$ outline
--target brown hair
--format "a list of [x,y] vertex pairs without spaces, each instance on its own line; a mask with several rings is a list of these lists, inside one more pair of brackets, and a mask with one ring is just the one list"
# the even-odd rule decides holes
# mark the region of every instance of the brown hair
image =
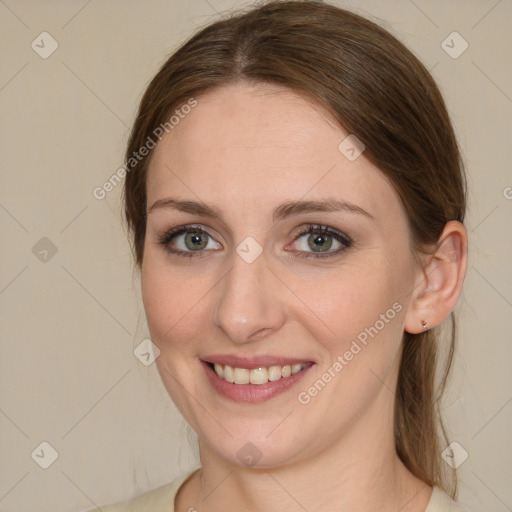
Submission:
[[[206,26],[178,49],[165,63],[149,85],[142,99],[126,152],[127,161],[154,136],[155,129],[167,122],[175,109],[208,91],[233,82],[267,83],[286,87],[325,107],[346,131],[355,134],[365,145],[365,156],[388,177],[402,200],[409,222],[413,250],[416,255],[435,245],[446,223],[451,220],[463,221],[466,203],[466,186],[463,166],[454,132],[441,94],[429,72],[407,48],[388,32],[369,20],[348,11],[321,2],[307,1],[273,1]],[[450,485],[440,456],[446,437],[440,414],[439,405],[451,366],[455,344],[455,319],[451,313],[452,326],[446,363],[438,387],[435,376],[439,335],[438,328],[419,334],[405,333],[395,401],[395,445],[397,454],[411,472],[429,485],[437,485],[456,498],[456,478],[453,470]],[[126,176],[124,195],[126,218],[137,263],[142,264],[146,223],[146,175],[151,154],[135,163]]]

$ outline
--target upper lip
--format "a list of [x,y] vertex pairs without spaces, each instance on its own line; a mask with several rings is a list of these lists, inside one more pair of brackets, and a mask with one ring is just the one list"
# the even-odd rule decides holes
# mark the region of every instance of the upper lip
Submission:
[[210,363],[216,363],[220,365],[227,365],[234,367],[249,369],[254,369],[260,367],[280,366],[298,364],[313,362],[306,359],[293,358],[277,356],[264,355],[249,357],[238,356],[226,354],[219,354],[204,357],[202,360]]

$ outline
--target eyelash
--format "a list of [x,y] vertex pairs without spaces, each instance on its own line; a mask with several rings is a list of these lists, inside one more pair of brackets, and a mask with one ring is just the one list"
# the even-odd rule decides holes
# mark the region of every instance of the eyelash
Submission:
[[[332,252],[320,253],[298,251],[292,251],[298,256],[305,259],[318,259],[336,256],[347,250],[352,244],[352,239],[343,233],[332,229],[326,226],[310,224],[298,233],[294,241],[308,234],[327,235],[331,236],[344,246]],[[167,252],[183,257],[193,258],[194,257],[204,257],[200,254],[207,251],[184,251],[171,248],[169,245],[173,238],[184,233],[195,232],[202,235],[211,236],[203,229],[197,225],[184,225],[170,230],[166,232],[158,239],[158,243],[163,246]]]

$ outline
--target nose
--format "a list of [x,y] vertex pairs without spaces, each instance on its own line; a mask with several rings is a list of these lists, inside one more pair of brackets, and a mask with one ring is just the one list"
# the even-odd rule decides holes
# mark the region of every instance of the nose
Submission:
[[261,339],[279,330],[284,323],[286,316],[285,305],[283,299],[283,285],[268,266],[263,253],[255,261],[248,263],[235,252],[231,268],[215,289],[215,301],[212,314],[212,319],[214,326],[222,331],[234,343],[242,344]]

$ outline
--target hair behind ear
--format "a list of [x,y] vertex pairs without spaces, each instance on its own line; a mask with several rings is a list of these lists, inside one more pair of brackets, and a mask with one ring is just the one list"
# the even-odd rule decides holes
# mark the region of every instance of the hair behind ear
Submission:
[[[440,411],[440,401],[446,386],[455,351],[456,335],[456,323],[453,311],[450,315],[451,328],[448,341],[446,360],[439,382],[436,383],[436,371],[439,352],[438,342],[445,338],[440,336],[439,327],[418,334],[404,333],[402,354],[395,399],[395,446],[398,456],[411,472],[431,486],[437,486],[443,489],[455,500],[457,493],[457,482],[455,470],[442,463],[440,454],[449,443]],[[449,481],[450,488],[445,484]]]

